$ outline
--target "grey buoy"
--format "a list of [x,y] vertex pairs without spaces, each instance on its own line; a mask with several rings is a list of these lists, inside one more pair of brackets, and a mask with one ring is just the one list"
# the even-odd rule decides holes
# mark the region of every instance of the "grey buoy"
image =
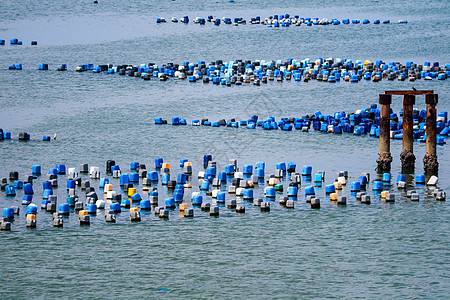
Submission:
[[360,199],[361,203],[366,204],[370,204],[371,202],[370,196],[365,194],[363,195],[362,195]]
[[194,216],[194,209],[192,208],[187,208],[189,209],[185,209],[184,212],[184,217],[188,217],[193,218]]
[[390,193],[386,195],[386,199],[384,200],[387,202],[395,202],[395,195]]
[[286,208],[289,209],[294,209],[295,202],[293,201],[295,200],[290,200],[286,201]]
[[210,209],[210,216],[217,216],[215,217],[219,216],[219,207],[215,206],[211,206]]
[[239,213],[245,213],[245,206],[239,205],[237,206],[236,207],[236,212]]
[[114,223],[116,222],[116,218],[115,214],[113,210],[110,210],[105,213],[105,221],[110,223]]
[[337,204],[340,205],[346,205],[346,197],[344,196],[340,196],[339,198],[338,196]]
[[209,203],[202,203],[201,206],[201,210],[204,211],[210,211],[211,204]]
[[10,231],[11,229],[11,223],[8,221],[2,221],[1,223],[0,230],[5,231]]
[[312,198],[311,201],[311,208],[314,209],[320,209],[320,202],[319,198]]
[[270,203],[268,202],[262,202],[260,207],[262,212],[269,212],[270,210]]
[[229,200],[227,204],[227,208],[230,209],[235,209],[236,207],[236,200],[234,199],[230,200]]
[[258,198],[259,199],[254,199],[253,204],[255,206],[261,206],[261,203],[264,201],[262,199]]

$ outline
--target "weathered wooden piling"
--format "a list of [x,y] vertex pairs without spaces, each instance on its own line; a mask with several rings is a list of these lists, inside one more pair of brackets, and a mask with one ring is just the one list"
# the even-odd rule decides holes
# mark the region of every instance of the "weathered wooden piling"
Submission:
[[437,131],[436,126],[437,115],[436,106],[438,102],[438,94],[429,94],[425,96],[427,116],[426,114],[426,153],[423,159],[424,169],[425,173],[430,174],[437,175],[439,165],[437,160],[436,149],[436,135]]
[[380,124],[379,147],[379,157],[377,160],[378,167],[377,168],[379,172],[390,171],[391,167],[392,157],[390,151],[390,106],[392,102],[392,95],[380,94],[379,97],[379,103],[381,107],[380,116]]
[[409,173],[414,170],[415,162],[416,158],[413,152],[414,135],[413,130],[413,107],[415,103],[415,96],[408,93],[408,94],[405,93],[403,97],[403,126],[402,151],[400,155],[400,161],[401,159],[403,173]]

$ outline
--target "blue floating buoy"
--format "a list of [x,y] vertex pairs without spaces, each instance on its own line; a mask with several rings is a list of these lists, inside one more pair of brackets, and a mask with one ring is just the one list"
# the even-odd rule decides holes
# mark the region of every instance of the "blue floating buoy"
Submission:
[[24,194],[23,196],[22,205],[29,205],[32,201],[32,195],[30,194]]
[[50,181],[44,181],[42,185],[43,185],[43,190],[50,189],[48,190],[52,190],[52,185]]
[[245,189],[243,192],[243,199],[246,200],[253,200],[253,190],[251,189]]
[[122,186],[128,183],[129,183],[129,177],[127,173],[123,173],[125,174],[121,174],[119,178],[120,180],[120,185]]
[[97,210],[97,205],[95,204],[88,204],[86,205],[86,209],[88,213],[89,214],[96,214]]
[[68,181],[67,179],[67,187],[68,191],[70,189],[75,189],[76,187],[76,181],[74,180],[69,179]]
[[361,190],[361,186],[359,181],[354,181],[356,182],[351,182],[351,192],[359,192]]
[[63,203],[59,205],[59,213],[63,215],[69,215],[70,213],[70,207],[68,203]]
[[307,186],[305,189],[305,196],[311,195],[315,195],[315,191],[314,186]]
[[425,175],[421,174],[419,174],[415,176],[415,180],[416,184],[425,184],[425,179],[426,181]]
[[51,189],[44,189],[43,192],[43,199],[48,199],[50,195],[53,195],[53,190]]
[[26,209],[26,215],[31,214],[37,214],[37,208],[38,208],[37,206],[33,204],[29,204]]
[[373,190],[377,191],[381,191],[383,188],[383,183],[380,181],[377,180],[373,182]]
[[158,180],[158,173],[155,171],[153,171],[147,174],[148,178],[150,178],[151,181],[157,182]]
[[139,173],[132,172],[134,173],[130,173],[129,176],[129,182],[130,182],[134,183],[139,182]]
[[184,174],[182,173],[178,175],[177,178],[177,183],[180,184],[185,184],[187,179],[187,176]]
[[171,198],[167,198],[165,201],[165,207],[171,209],[172,209],[176,207],[175,199],[172,196]]
[[225,192],[217,192],[217,200],[216,198],[217,203],[224,203],[225,201]]
[[330,194],[335,192],[335,186],[334,184],[330,184],[325,186],[325,190],[326,194]]
[[183,196],[184,194],[182,190],[175,190],[173,194],[173,197],[176,203],[180,203],[183,202]]
[[155,161],[155,168],[159,169],[162,168],[163,160],[163,158],[156,158]]
[[143,210],[151,210],[151,203],[149,199],[145,199],[140,202],[140,209]]
[[161,181],[162,185],[168,185],[168,183],[170,180],[170,174],[166,173],[164,173],[163,175],[162,173]]
[[275,187],[266,187],[265,190],[266,198],[275,198],[276,194],[276,190]]
[[390,182],[391,180],[391,174],[389,173],[383,173],[382,177],[382,181],[385,182]]
[[23,183],[24,185],[23,181],[17,180],[16,179],[13,183],[14,188],[17,189],[22,189],[23,187]]
[[289,186],[288,189],[287,193],[288,197],[297,197],[298,193],[298,187],[294,186]]
[[50,141],[51,140],[50,136],[43,136],[43,139],[41,140],[46,141]]
[[253,166],[251,165],[244,165],[243,168],[243,174],[252,174],[253,172]]
[[122,199],[120,203],[120,206],[126,208],[130,208],[131,204],[131,201],[128,199]]
[[203,202],[203,196],[201,195],[194,195],[193,199],[192,200],[192,204],[195,206],[201,206]]
[[264,169],[261,169],[259,168],[255,170],[255,175],[259,176],[257,177],[260,178],[264,178]]
[[6,185],[5,189],[6,195],[7,196],[15,196],[16,194],[16,193],[15,189],[13,185]]
[[32,171],[33,175],[41,175],[41,166],[39,165],[33,165],[32,167]]
[[31,41],[31,45],[33,46],[37,45],[37,41]]
[[406,182],[406,176],[402,174],[398,174],[397,179],[397,183],[401,181]]
[[136,193],[132,195],[131,198],[132,202],[138,202],[142,200],[141,195],[138,193]]
[[14,208],[4,208],[3,211],[3,217],[5,218],[14,219]]
[[210,182],[207,180],[202,180],[200,188],[200,190],[208,190],[210,186]]
[[115,203],[111,203],[110,206],[110,210],[113,210],[115,214],[116,213],[120,213],[121,212],[121,208],[119,203],[117,202],[113,202]]
[[311,176],[312,174],[312,167],[310,166],[303,166],[302,173],[303,176]]
[[134,162],[130,163],[130,171],[136,171],[139,167],[139,165],[140,167],[139,162]]

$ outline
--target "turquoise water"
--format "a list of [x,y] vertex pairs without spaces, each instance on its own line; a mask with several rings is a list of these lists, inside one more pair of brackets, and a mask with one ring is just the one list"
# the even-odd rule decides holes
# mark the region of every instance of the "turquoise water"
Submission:
[[[320,110],[328,115],[338,111],[352,112],[378,102],[378,94],[397,89],[431,89],[439,94],[438,110],[450,110],[448,81],[329,83],[317,82],[271,82],[259,87],[251,85],[224,87],[175,80],[146,82],[126,76],[74,72],[75,66],[85,63],[133,64],[244,59],[273,59],[331,57],[422,63],[426,61],[450,63],[449,46],[448,1],[431,1],[426,4],[397,1],[313,1],[235,1],[101,1],[97,4],[62,1],[1,1],[0,39],[20,38],[25,46],[0,48],[0,128],[13,133],[13,140],[0,142],[0,177],[7,177],[12,170],[29,175],[32,164],[41,164],[44,172],[60,163],[77,168],[82,163],[100,167],[103,175],[106,160],[113,159],[128,173],[130,162],[139,161],[153,171],[155,158],[162,157],[171,164],[172,179],[180,173],[179,160],[186,158],[193,162],[195,176],[202,169],[202,155],[211,153],[221,171],[231,158],[237,158],[240,167],[265,160],[268,174],[274,172],[276,162],[296,162],[298,170],[305,164],[326,172],[325,184],[315,192],[321,199],[321,210],[311,210],[304,200],[304,188],[311,184],[303,181],[294,211],[279,206],[279,194],[268,213],[262,213],[250,203],[245,203],[247,210],[242,216],[222,206],[219,219],[196,209],[194,219],[182,219],[176,209],[167,221],[158,220],[152,212],[142,214],[142,223],[130,224],[127,209],[118,215],[117,224],[105,224],[103,211],[92,217],[90,227],[80,227],[75,213],[64,219],[64,229],[52,228],[51,215],[39,210],[36,230],[25,229],[24,207],[12,225],[12,231],[0,233],[1,254],[0,287],[4,298],[116,297],[207,298],[357,298],[445,298],[449,293],[449,210],[447,202],[436,202],[428,188],[414,185],[414,174],[408,175],[408,189],[417,189],[421,201],[412,202],[393,185],[388,189],[397,196],[395,204],[386,204],[369,189],[372,205],[361,205],[347,186],[341,193],[349,199],[346,207],[338,207],[325,198],[324,186],[333,182],[337,172],[348,169],[352,182],[363,172],[371,172],[371,182],[376,178],[377,139],[347,135],[220,128],[160,126],[153,125],[155,117],[197,119],[248,119],[251,115],[283,117],[297,117]],[[309,17],[408,20],[409,24],[269,28],[259,25],[228,26],[167,24],[156,24],[156,18],[189,15],[191,20],[197,16],[260,17],[286,13]],[[448,191],[450,187],[450,160],[448,146],[437,146],[440,165],[438,187]],[[391,141],[393,184],[400,171],[401,141]],[[425,144],[415,143],[416,174],[421,174]],[[0,207],[21,206],[22,191],[13,199],[0,195]],[[43,175],[35,181],[33,203],[40,205]],[[57,193],[60,204],[65,201],[65,176],[60,176]],[[30,132],[32,140],[25,143],[17,142],[20,131]],[[165,187],[158,185],[160,205],[169,194]],[[23,62],[24,71],[9,71],[7,65]],[[41,136],[55,134],[58,139],[49,143],[40,142]],[[394,98],[393,110],[401,110],[401,97]],[[56,72],[59,63],[68,63],[69,71]],[[50,71],[37,71],[38,64],[49,63]],[[255,187],[255,197],[262,197],[264,186]],[[190,179],[194,191],[198,191],[198,181],[196,176]],[[417,108],[424,109],[424,99],[417,96]],[[117,191],[119,181],[109,178]],[[187,189],[185,199],[189,204],[191,191]],[[38,46],[29,46],[31,40],[38,40]],[[289,180],[282,181],[287,191]]]

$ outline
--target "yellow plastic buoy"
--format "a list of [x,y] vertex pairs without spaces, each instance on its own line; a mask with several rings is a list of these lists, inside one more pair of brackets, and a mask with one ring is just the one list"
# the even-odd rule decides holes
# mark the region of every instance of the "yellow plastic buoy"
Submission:
[[183,187],[188,188],[192,188],[192,185],[189,183],[187,183],[183,185],[185,186]]
[[254,182],[252,181],[248,181],[248,188],[254,188]]
[[342,183],[340,182],[334,182],[335,189],[338,190],[342,190]]
[[130,209],[130,213],[133,212],[138,212],[139,210],[139,208],[137,207],[133,207]]
[[188,204],[186,203],[181,203],[179,206],[180,212],[181,212],[188,208]]
[[128,188],[128,196],[130,197],[136,193],[136,188],[132,187],[134,188]]
[[192,166],[192,162],[188,161],[187,160],[184,164],[184,166]]
[[292,65],[288,65],[287,70],[288,71],[292,71],[293,67]]
[[170,164],[168,163],[164,163],[163,162],[162,167],[164,170],[166,168],[170,170]]
[[337,201],[338,197],[338,193],[331,193],[330,196],[330,200],[333,201]]
[[36,215],[34,214],[27,214],[26,220],[27,219],[32,220],[36,220]]
[[347,83],[350,79],[350,76],[348,75],[347,74],[344,78],[344,79]]
[[382,191],[381,194],[381,198],[384,199],[386,198],[387,194],[389,194],[389,191]]
[[86,210],[80,210],[79,212],[79,216],[88,215],[88,211]]

